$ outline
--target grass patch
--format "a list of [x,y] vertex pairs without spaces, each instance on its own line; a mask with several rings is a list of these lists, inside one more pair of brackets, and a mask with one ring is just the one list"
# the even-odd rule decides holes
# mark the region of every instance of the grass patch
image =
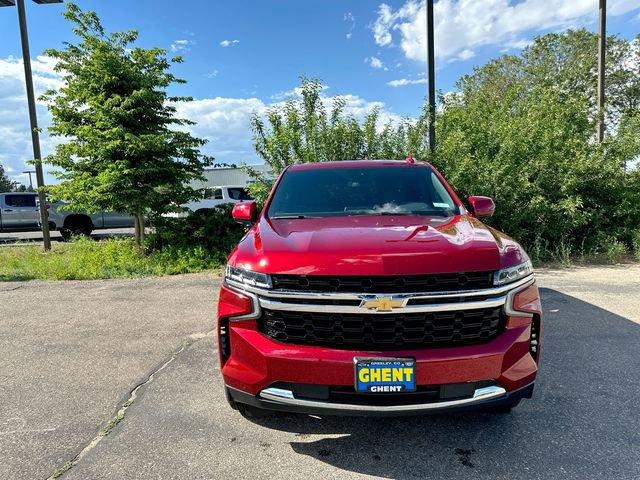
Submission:
[[169,275],[198,272],[219,268],[221,264],[219,254],[209,252],[201,247],[172,247],[168,246],[146,254],[138,250],[133,239],[110,239],[98,242],[83,238],[79,238],[70,243],[54,245],[51,251],[45,253],[40,246],[19,246],[0,248],[0,280],[27,280],[36,279],[59,280],[80,280]]

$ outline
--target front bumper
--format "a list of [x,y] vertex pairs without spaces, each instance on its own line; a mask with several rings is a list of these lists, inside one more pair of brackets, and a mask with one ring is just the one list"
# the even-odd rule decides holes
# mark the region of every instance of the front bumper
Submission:
[[[221,302],[219,327],[222,374],[229,396],[238,402],[268,409],[307,413],[354,415],[402,415],[467,409],[476,407],[505,404],[523,397],[530,397],[537,372],[538,353],[532,350],[532,324],[536,324],[536,343],[542,328],[540,312],[526,313],[512,310],[512,294],[522,288],[533,287],[533,297],[538,297],[534,280],[530,280],[511,292],[505,292],[503,299],[506,319],[503,330],[495,337],[483,343],[462,346],[376,351],[349,350],[323,346],[301,345],[280,342],[258,330],[256,318],[259,313],[239,314],[230,320],[224,316],[234,316]],[[323,386],[352,389],[354,385],[354,357],[414,358],[416,386],[443,388],[457,384],[476,385],[465,398],[434,398],[427,402],[404,403],[400,397],[394,405],[364,404],[300,397],[280,385],[284,383]],[[441,308],[438,304],[423,308]],[[261,304],[271,301],[259,299]]]
[[314,415],[371,416],[393,416],[435,414],[495,407],[512,404],[522,398],[531,398],[534,387],[533,383],[515,391],[507,392],[504,388],[495,386],[476,389],[472,397],[459,399],[418,404],[378,405],[369,405],[342,403],[295,398],[293,391],[274,388],[266,388],[257,396],[226,386],[229,396],[236,402],[249,405],[266,410],[281,411]]

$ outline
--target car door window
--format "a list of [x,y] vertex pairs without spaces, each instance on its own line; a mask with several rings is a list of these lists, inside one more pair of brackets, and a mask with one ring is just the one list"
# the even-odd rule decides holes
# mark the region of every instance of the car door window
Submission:
[[220,188],[216,189],[215,189],[213,193],[213,197],[212,198],[217,200],[219,199],[223,199],[223,194],[222,189],[218,189]]
[[36,207],[36,195],[7,195],[5,198],[6,205],[12,207]]
[[228,191],[230,199],[243,201],[246,200],[251,200],[250,196],[248,194],[245,189],[241,188],[229,188]]

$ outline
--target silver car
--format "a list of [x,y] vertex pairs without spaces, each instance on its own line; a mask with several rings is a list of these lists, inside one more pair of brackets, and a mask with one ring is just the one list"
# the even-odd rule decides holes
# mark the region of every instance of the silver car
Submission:
[[0,193],[0,231],[39,230],[39,219],[37,201],[37,193],[29,192],[14,192],[10,193]]
[[75,212],[59,208],[65,203],[61,202],[54,202],[48,206],[49,225],[51,231],[59,230],[63,238],[67,240],[75,235],[80,235],[89,236],[95,230],[117,228],[128,228],[134,226],[134,220],[133,216],[124,213],[104,211],[91,214],[83,212]]

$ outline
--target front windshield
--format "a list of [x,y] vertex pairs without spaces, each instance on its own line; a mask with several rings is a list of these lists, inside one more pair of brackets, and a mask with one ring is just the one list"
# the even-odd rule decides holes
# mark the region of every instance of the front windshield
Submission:
[[442,183],[430,168],[413,165],[388,167],[325,168],[304,170],[291,170],[285,173],[275,192],[268,210],[267,215],[272,218],[295,218],[363,215],[403,215],[450,216],[458,211],[457,207]]

